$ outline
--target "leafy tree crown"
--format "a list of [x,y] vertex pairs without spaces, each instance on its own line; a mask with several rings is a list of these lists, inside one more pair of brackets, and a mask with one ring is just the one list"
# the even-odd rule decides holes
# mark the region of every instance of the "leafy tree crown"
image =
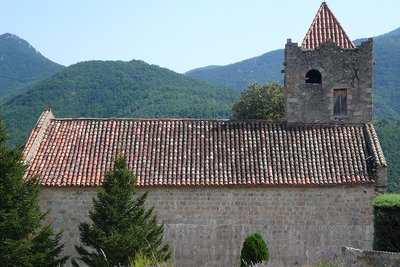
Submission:
[[255,84],[248,87],[248,89],[242,92],[240,100],[234,103],[232,107],[232,111],[236,119],[244,120],[249,119],[264,119],[274,121],[282,120],[284,117],[284,92],[283,88],[280,84],[276,83],[271,83],[263,85]]

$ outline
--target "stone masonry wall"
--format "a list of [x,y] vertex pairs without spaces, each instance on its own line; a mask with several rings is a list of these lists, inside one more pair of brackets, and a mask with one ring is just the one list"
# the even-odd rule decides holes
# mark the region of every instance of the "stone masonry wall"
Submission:
[[382,267],[380,266],[389,267],[396,267],[400,266],[400,253],[387,252],[383,251],[374,251],[362,250],[349,247],[342,247],[342,253],[344,257],[347,261],[346,267]]
[[[149,188],[148,204],[156,207],[159,220],[165,222],[165,239],[172,244],[175,266],[238,266],[241,247],[247,234],[256,231],[262,234],[270,250],[270,266],[301,266],[308,258],[318,251],[330,249],[338,249],[343,246],[351,246],[356,248],[371,249],[373,234],[373,217],[370,202],[375,193],[372,185],[317,187],[207,187],[155,188]],[[49,221],[64,232],[63,239],[66,244],[65,254],[75,255],[73,245],[79,242],[78,223],[87,219],[87,212],[91,205],[92,198],[95,194],[95,188],[42,188],[41,203],[43,209],[52,209]],[[144,189],[139,189],[139,194]]]
[[[373,56],[372,51],[374,42],[370,39],[354,49],[343,49],[331,42],[324,43],[316,49],[310,50],[305,50],[289,40],[285,48],[285,118],[288,122],[321,123],[341,122],[346,123],[366,123],[372,121],[372,112]],[[333,116],[334,99],[333,94],[334,89],[347,89],[347,115],[339,116]],[[317,70],[321,73],[323,83],[319,84],[306,83],[305,79],[306,73],[312,69]]]

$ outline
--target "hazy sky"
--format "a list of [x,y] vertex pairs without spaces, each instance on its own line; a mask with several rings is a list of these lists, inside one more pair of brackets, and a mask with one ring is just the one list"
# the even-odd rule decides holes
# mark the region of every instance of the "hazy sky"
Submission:
[[[322,1],[318,0],[190,0],[75,0],[0,0],[0,33],[13,33],[24,39],[45,56],[53,61],[67,66],[82,61],[95,59],[128,61],[134,59],[138,59],[183,73],[194,68],[210,65],[225,65],[260,55],[273,50],[284,48],[287,38],[291,38],[294,42],[301,42]],[[351,39],[376,36],[400,28],[400,0],[332,0],[327,3]]]

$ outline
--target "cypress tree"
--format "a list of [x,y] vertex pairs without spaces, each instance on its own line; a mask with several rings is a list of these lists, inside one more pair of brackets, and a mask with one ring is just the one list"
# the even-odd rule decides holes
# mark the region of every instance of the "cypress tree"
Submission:
[[[84,246],[75,246],[80,260],[89,266],[126,266],[138,256],[143,256],[161,261],[165,261],[171,257],[169,246],[162,242],[164,228],[163,224],[158,224],[152,208],[147,209],[144,205],[148,194],[147,192],[140,196],[135,197],[136,176],[129,172],[125,157],[118,157],[115,161],[114,167],[112,171],[107,173],[102,187],[98,190],[97,195],[93,200],[93,209],[88,213],[92,223],[83,222],[79,226],[81,241]],[[73,266],[79,266],[75,260]]]
[[25,166],[23,162],[22,154],[20,148],[10,148],[6,146],[6,130],[0,117],[0,266],[32,266],[37,267],[42,266],[46,267],[55,266],[65,263],[68,257],[58,258],[64,245],[59,243],[61,237],[61,233],[54,233],[53,228],[49,225],[44,224],[47,213],[41,213],[39,203],[40,185],[37,177],[28,181],[24,181]]

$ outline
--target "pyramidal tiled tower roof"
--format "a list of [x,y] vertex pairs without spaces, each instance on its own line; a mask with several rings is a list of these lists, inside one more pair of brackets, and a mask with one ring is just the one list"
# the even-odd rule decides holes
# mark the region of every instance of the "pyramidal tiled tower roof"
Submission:
[[334,15],[325,2],[323,2],[320,7],[302,43],[302,48],[309,49],[313,49],[317,48],[320,44],[326,42],[328,39],[343,48],[355,48],[355,46],[346,33]]

